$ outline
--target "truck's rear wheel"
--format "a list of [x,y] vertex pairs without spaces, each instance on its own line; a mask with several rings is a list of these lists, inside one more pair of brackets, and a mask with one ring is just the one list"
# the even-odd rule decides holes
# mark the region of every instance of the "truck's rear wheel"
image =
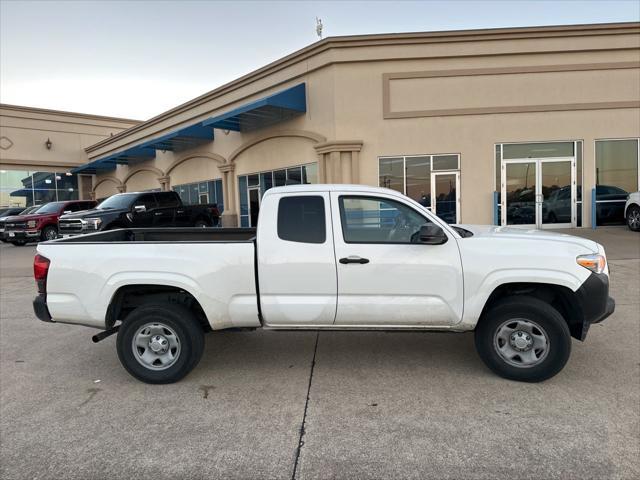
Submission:
[[570,357],[571,345],[571,338],[568,326],[558,311],[548,304],[536,298],[525,296],[512,296],[501,300],[484,314],[475,331],[475,342],[477,351],[484,362],[492,371],[507,379],[529,382],[539,382],[555,376],[564,366]]
[[138,307],[127,316],[119,330],[117,340],[117,350],[119,359],[126,370],[132,375],[145,383],[162,384],[177,382],[187,375],[198,363],[202,355],[204,347],[204,333],[196,318],[189,310],[179,305],[167,304],[151,304]]

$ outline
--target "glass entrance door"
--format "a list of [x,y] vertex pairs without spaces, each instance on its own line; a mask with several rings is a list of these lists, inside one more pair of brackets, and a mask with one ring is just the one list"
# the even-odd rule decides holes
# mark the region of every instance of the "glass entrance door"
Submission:
[[540,160],[538,168],[539,178],[539,198],[542,202],[539,206],[539,228],[551,228],[570,227],[576,223],[576,211],[575,170],[573,160]]
[[576,225],[576,211],[575,160],[571,158],[550,159],[505,160],[502,164],[502,225],[520,225],[535,228],[553,228],[570,227]]
[[448,223],[452,224],[460,222],[459,197],[459,172],[431,172],[431,211]]

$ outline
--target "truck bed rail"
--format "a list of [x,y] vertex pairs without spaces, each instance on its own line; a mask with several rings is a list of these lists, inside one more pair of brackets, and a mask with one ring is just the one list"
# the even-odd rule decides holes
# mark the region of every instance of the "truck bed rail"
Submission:
[[143,228],[119,229],[69,237],[56,240],[50,243],[127,243],[160,242],[164,243],[197,242],[220,242],[224,243],[253,242],[256,234],[256,228]]

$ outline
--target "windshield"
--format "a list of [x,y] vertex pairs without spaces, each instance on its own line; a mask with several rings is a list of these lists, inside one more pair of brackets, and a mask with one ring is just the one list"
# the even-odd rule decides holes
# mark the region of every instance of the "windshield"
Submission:
[[96,208],[105,210],[112,209],[128,209],[135,198],[136,198],[137,194],[117,194],[108,198],[99,204]]
[[37,209],[36,211],[30,213],[38,214],[42,214],[57,213],[60,209],[65,203],[66,202],[50,202]]

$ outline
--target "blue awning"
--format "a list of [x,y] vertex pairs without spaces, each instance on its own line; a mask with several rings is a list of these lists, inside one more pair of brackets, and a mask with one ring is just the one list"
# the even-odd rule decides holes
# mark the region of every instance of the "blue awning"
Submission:
[[133,147],[124,151],[96,160],[75,168],[70,171],[72,173],[95,174],[102,171],[112,170],[115,169],[118,164],[128,164],[149,160],[155,158],[155,149],[149,148]]
[[115,169],[118,164],[124,164],[128,165],[155,158],[156,150],[173,151],[188,148],[212,141],[214,137],[214,128],[237,131],[246,131],[274,124],[288,119],[306,112],[306,85],[302,83],[266,97],[249,103],[226,113],[180,129],[155,139],[150,140],[121,152],[104,157],[75,168],[70,172],[75,173],[93,174]]
[[214,138],[213,128],[209,126],[204,126],[200,123],[187,127],[181,129],[161,137],[146,142],[140,145],[141,148],[149,148],[166,151],[173,151],[188,148],[212,141]]
[[202,125],[225,130],[240,131],[246,131],[271,125],[288,119],[306,112],[306,87],[303,83],[264,98],[249,103],[224,114],[203,121]]

